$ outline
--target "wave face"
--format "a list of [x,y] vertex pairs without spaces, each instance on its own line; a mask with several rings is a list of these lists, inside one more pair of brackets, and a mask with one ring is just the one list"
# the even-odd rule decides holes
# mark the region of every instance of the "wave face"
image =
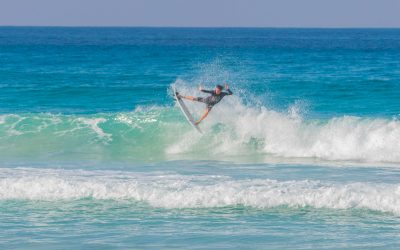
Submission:
[[[326,120],[307,120],[302,118],[300,108],[294,105],[286,112],[279,112],[263,107],[247,107],[236,97],[230,97],[214,108],[210,115],[201,125],[205,135],[196,134],[187,123],[177,107],[139,107],[134,112],[87,115],[37,114],[8,114],[0,116],[0,156],[4,158],[55,159],[141,161],[152,161],[176,159],[256,159],[267,160],[276,157],[281,159],[306,158],[334,161],[382,162],[400,163],[400,122],[396,119],[364,118],[349,116],[334,117]],[[202,112],[204,107],[198,104],[187,103],[198,117]]]
[[111,171],[55,170],[47,169],[9,169],[5,168],[0,171],[1,175],[0,188],[0,200],[65,200],[88,199],[134,200],[147,203],[152,206],[166,208],[203,208],[233,206],[245,206],[263,209],[280,206],[297,207],[306,207],[338,209],[365,209],[383,212],[389,212],[400,216],[400,184],[381,184],[354,182],[348,184],[307,180],[295,181],[280,181],[268,179],[256,179],[236,180],[227,176],[203,175],[151,174]]

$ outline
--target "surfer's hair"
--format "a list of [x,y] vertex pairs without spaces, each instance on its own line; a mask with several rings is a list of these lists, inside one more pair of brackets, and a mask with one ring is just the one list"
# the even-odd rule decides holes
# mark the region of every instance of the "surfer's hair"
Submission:
[[221,90],[223,90],[225,88],[221,85],[216,85],[216,89],[217,88]]

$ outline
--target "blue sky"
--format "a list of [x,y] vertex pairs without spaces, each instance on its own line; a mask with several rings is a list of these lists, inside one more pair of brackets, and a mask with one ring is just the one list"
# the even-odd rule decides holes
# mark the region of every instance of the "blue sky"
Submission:
[[242,27],[396,27],[400,27],[400,0],[0,0],[0,25],[56,26],[173,26]]

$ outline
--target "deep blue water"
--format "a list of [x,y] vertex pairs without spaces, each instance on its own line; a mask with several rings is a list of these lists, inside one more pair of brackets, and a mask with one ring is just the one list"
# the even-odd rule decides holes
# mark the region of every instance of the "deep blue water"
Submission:
[[[213,28],[98,28],[0,27],[0,233],[0,247],[10,249],[79,249],[84,248],[147,249],[237,249],[328,248],[399,248],[400,178],[400,29],[307,29]],[[196,88],[201,84],[210,89],[226,81],[235,94],[223,99],[200,126],[205,133],[201,135],[191,128],[174,102],[170,89],[173,84],[184,94],[203,96]],[[196,119],[205,110],[202,104],[187,102]]]
[[257,95],[263,101],[278,108],[285,107],[298,100],[310,102],[310,109],[321,115],[346,114],[376,116],[399,115],[399,104],[396,98],[399,94],[399,69],[398,64],[400,41],[400,31],[396,29],[344,29],[205,29],[127,28],[12,28],[2,27],[0,35],[1,61],[2,113],[49,111],[67,113],[88,113],[129,111],[137,105],[164,105],[172,102],[166,93],[169,85],[179,78],[189,81],[195,78],[207,79],[209,86],[221,80],[232,82],[232,87]]

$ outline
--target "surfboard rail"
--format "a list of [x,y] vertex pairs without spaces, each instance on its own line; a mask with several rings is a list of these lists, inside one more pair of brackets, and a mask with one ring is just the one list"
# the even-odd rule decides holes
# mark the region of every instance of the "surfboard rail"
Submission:
[[175,86],[172,87],[172,88],[174,96],[182,112],[187,120],[191,125],[193,127],[200,133],[202,134],[203,133],[201,129],[200,129],[198,125],[196,125],[194,119],[189,110],[181,98],[176,95],[176,93],[177,91]]

